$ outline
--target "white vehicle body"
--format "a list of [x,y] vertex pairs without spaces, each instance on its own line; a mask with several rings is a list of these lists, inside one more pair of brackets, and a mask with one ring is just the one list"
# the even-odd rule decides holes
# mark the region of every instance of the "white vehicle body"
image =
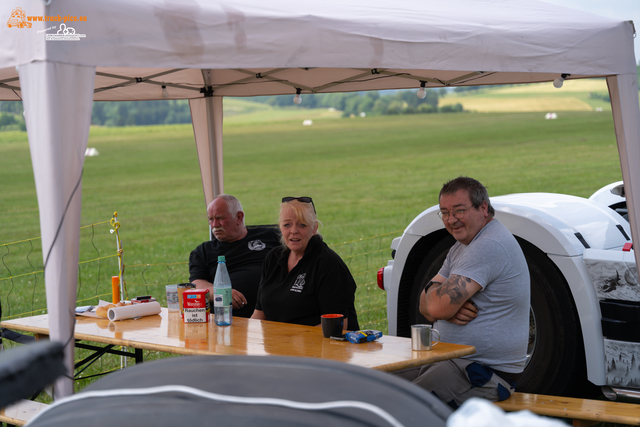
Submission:
[[[496,211],[495,218],[505,225],[530,252],[540,252],[550,260],[561,277],[556,277],[553,286],[560,287],[564,278],[575,308],[565,307],[576,312],[582,336],[583,349],[586,365],[586,376],[591,383],[600,386],[619,387],[640,389],[640,372],[626,368],[640,360],[640,343],[625,339],[621,340],[605,338],[602,325],[609,321],[603,318],[601,304],[628,302],[635,311],[634,303],[640,301],[640,289],[633,250],[629,250],[631,232],[628,221],[623,216],[626,212],[621,181],[603,188],[588,199],[568,195],[544,193],[516,194],[492,197],[491,202]],[[433,206],[423,212],[410,223],[401,237],[394,239],[391,246],[394,257],[381,272],[387,294],[388,325],[390,335],[406,335],[407,321],[416,322],[416,318],[407,317],[405,311],[415,312],[416,300],[408,292],[408,287],[416,287],[416,278],[423,270],[418,271],[417,263],[422,263],[433,246],[448,235],[437,213],[439,206]],[[538,314],[538,333],[543,334],[541,314]],[[612,320],[614,330],[620,322]],[[536,286],[532,277],[532,290]],[[429,275],[438,270],[430,269]],[[530,269],[532,261],[528,258]]]

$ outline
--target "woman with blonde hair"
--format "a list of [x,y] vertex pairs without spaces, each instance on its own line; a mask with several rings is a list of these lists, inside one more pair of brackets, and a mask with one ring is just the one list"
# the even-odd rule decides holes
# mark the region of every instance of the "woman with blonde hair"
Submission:
[[313,200],[309,197],[284,197],[281,203],[279,223],[282,246],[272,249],[265,259],[258,291],[257,302],[252,318],[315,326],[320,325],[320,316],[324,314],[343,314],[345,318],[344,329],[357,330],[359,326],[354,304],[355,298],[356,284],[347,266],[337,254],[329,248],[318,233],[318,221]]

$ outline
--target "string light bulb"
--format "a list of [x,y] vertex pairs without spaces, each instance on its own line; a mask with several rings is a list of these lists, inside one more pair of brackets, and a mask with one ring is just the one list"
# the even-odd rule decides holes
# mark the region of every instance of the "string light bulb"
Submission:
[[420,87],[417,92],[416,94],[418,98],[423,99],[426,97],[426,91],[425,87],[426,83],[425,81],[421,81],[420,83]]
[[164,98],[168,98],[170,96],[168,91],[166,87],[166,85],[162,85],[161,97]]
[[296,94],[293,99],[294,104],[298,105],[301,104],[302,101],[301,96],[301,90],[300,88],[296,88]]
[[557,78],[553,81],[553,86],[556,88],[560,88],[563,86],[564,80],[571,74],[561,74],[561,76]]

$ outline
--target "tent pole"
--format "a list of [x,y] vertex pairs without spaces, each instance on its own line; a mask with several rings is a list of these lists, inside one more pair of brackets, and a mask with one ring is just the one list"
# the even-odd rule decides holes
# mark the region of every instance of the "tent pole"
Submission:
[[223,101],[221,96],[193,99],[189,100],[193,128],[200,168],[205,202],[205,207],[218,195],[223,193],[224,189],[223,182],[223,134],[222,130],[223,112]]
[[[606,77],[610,95],[615,130],[626,198],[633,243],[640,245],[640,166],[640,116],[640,112],[637,107],[639,102],[637,74],[626,74]],[[634,247],[636,266],[640,266],[640,247]]]
[[82,174],[90,126],[95,75],[95,67],[90,67],[43,61],[37,61],[19,66],[19,75],[39,207],[46,295],[49,318],[49,335],[51,340],[62,342],[65,346],[64,362],[67,368],[67,375],[58,379],[54,385],[54,397],[58,399],[73,394],[75,309],[78,278],[79,246],[82,187]]

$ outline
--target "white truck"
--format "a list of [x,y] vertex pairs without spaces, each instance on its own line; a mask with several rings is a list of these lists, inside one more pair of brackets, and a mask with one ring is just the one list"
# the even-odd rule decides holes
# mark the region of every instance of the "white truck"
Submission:
[[[640,397],[640,287],[632,245],[623,184],[619,181],[602,188],[587,199],[568,195],[544,193],[514,194],[490,198],[496,212],[495,217],[509,229],[521,245],[529,266],[531,282],[530,334],[527,364],[517,390],[555,395],[582,394],[599,386],[608,398]],[[392,260],[378,271],[378,285],[387,292],[389,335],[409,336],[410,324],[425,322],[418,310],[418,297],[427,282],[435,276],[454,241],[437,215],[438,205],[423,212],[412,221],[401,236],[392,241]]]

